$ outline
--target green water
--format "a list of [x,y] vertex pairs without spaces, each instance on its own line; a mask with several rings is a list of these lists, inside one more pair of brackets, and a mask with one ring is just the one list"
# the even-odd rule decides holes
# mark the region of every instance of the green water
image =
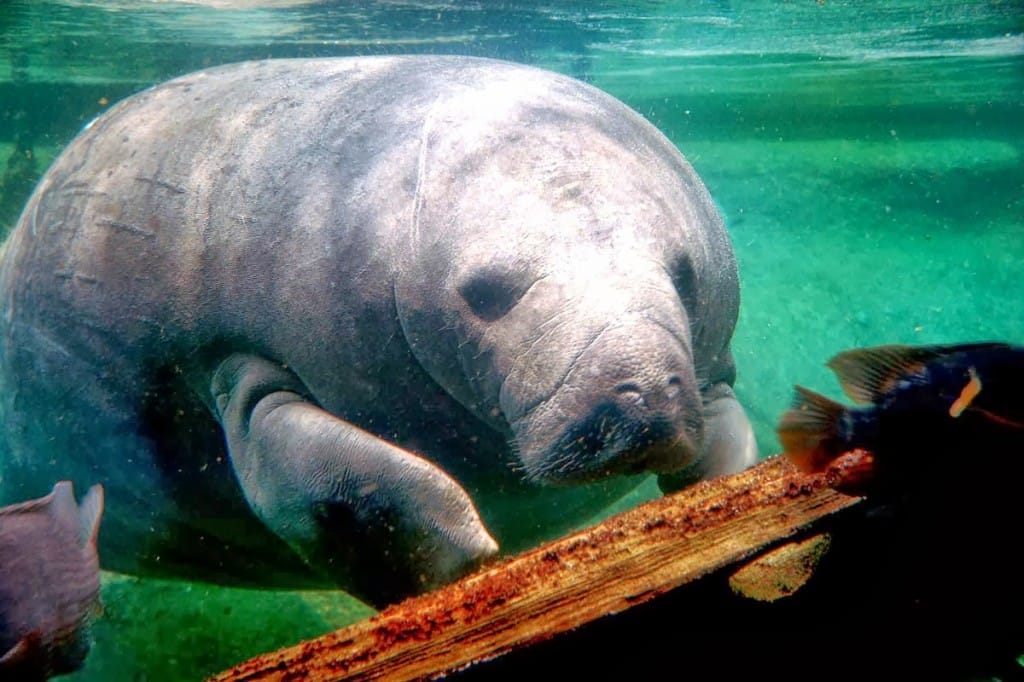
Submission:
[[[280,3],[219,0],[203,3],[0,0],[0,227],[9,227],[40,173],[80,127],[116,100],[153,83],[202,67],[250,58],[422,52],[467,54],[505,58],[544,66],[587,80],[625,100],[668,134],[700,172],[727,219],[740,265],[744,301],[734,346],[739,372],[737,391],[755,423],[762,453],[778,451],[772,428],[796,383],[839,394],[823,363],[839,349],[888,342],[926,343],[994,339],[1024,343],[1024,7],[1021,2],[728,2]],[[96,646],[77,680],[165,680],[198,678],[258,652],[308,637],[366,615],[368,609],[336,595],[255,592],[105,575],[106,614],[96,624]]]

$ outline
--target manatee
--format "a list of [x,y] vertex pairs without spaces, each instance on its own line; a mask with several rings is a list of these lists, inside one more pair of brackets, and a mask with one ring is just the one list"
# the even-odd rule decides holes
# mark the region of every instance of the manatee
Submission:
[[732,391],[736,371],[729,346],[740,304],[737,267],[725,227],[704,185],[676,148],[651,124],[618,100],[587,84],[545,70],[493,60],[445,56],[259,60],[189,74],[127,98],[85,128],[43,176],[10,237],[0,261],[0,400],[6,444],[0,469],[3,499],[22,499],[58,479],[103,483],[108,501],[99,551],[108,570],[252,586],[340,586],[377,605],[450,581],[501,551],[512,552],[580,524],[655,473],[670,487],[749,466],[757,457],[749,422]]

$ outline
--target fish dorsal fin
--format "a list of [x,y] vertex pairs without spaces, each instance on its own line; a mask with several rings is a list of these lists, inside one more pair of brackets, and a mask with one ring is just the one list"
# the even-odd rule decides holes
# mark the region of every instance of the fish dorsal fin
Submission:
[[851,350],[840,353],[828,361],[827,366],[834,371],[845,394],[855,401],[861,403],[873,403],[892,389],[895,383],[901,378],[918,371],[931,360],[943,354],[944,347],[936,346],[913,346],[892,344]]
[[101,484],[95,484],[87,491],[78,508],[78,532],[80,541],[84,545],[95,545],[97,539],[100,522],[104,507],[104,490]]

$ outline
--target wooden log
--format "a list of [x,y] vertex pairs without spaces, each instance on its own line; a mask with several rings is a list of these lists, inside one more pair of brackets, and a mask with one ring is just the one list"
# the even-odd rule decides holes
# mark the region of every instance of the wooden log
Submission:
[[595,526],[493,565],[439,590],[390,607],[373,618],[316,639],[254,658],[216,676],[215,680],[238,682],[245,680],[429,679],[495,657],[632,607],[729,565],[738,565],[750,557],[826,517],[858,504],[862,499],[844,495],[826,486],[824,476],[800,474],[779,456],[739,474],[705,482],[614,516]]

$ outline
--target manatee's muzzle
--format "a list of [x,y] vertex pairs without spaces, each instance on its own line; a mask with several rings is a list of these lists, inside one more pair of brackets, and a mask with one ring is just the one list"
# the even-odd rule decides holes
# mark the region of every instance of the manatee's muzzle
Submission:
[[524,457],[528,477],[536,482],[547,485],[570,485],[584,483],[608,476],[672,472],[689,466],[697,460],[701,446],[703,426],[699,399],[691,400],[674,395],[662,405],[652,406],[650,396],[627,386],[619,388],[606,398],[595,405],[585,417],[570,424],[538,458]]
[[[590,300],[591,308],[608,307],[598,319],[611,321],[571,338],[567,346],[572,352],[549,345],[562,338],[554,333],[544,337],[544,345],[532,343],[503,383],[500,401],[516,439],[518,456],[528,479],[547,486],[582,483],[611,475],[672,472],[695,463],[702,449],[704,424],[703,405],[692,353],[685,312],[675,296],[656,305],[656,298],[638,304],[632,298],[616,303],[610,291],[611,304]],[[565,358],[554,373],[549,367],[552,358]],[[557,377],[549,390],[539,390],[551,376]],[[649,294],[659,289],[653,285],[643,290]]]

